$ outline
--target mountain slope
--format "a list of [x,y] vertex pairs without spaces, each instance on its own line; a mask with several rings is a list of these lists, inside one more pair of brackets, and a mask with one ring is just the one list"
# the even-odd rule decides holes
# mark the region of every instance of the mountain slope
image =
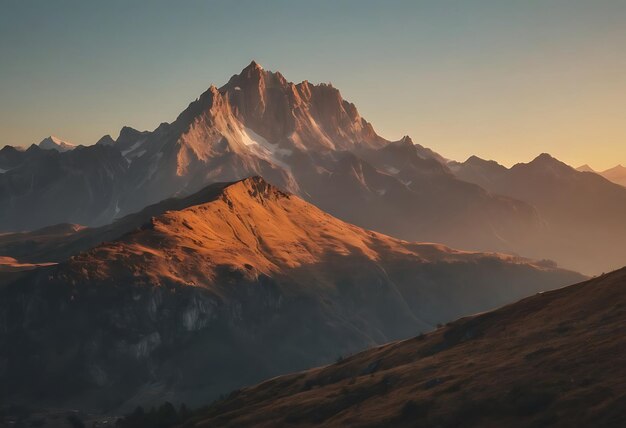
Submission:
[[108,409],[167,400],[193,402],[270,376],[319,364],[385,341],[406,337],[461,315],[489,309],[540,290],[549,289],[580,279],[580,275],[511,256],[457,251],[437,244],[419,244],[401,241],[342,222],[293,195],[282,192],[258,177],[231,184],[213,185],[193,196],[165,203],[174,209],[163,212],[158,204],[147,222],[114,240],[103,243],[56,266],[38,269],[0,289],[0,368],[1,398],[63,407]]
[[42,149],[47,150],[55,150],[59,152],[63,152],[70,151],[76,148],[76,146],[66,141],[62,140],[57,137],[53,136],[49,136],[44,139],[40,142],[38,146]]
[[621,165],[617,165],[617,166],[598,173],[608,180],[620,185],[626,187],[626,167]]
[[590,172],[595,173],[602,176],[608,180],[612,182],[620,185],[626,187],[626,168],[620,164],[614,167],[601,172],[593,170],[589,165],[585,164],[575,169],[581,172]]
[[[46,173],[77,151],[62,153],[58,161],[52,158],[34,168],[28,166],[32,161],[22,161],[23,177],[36,181],[45,181],[52,188],[67,188],[68,203],[52,209],[45,194],[17,189],[7,184],[17,172],[13,162],[7,162],[6,173],[0,174],[0,206],[11,207],[4,216],[0,209],[0,228],[4,231],[29,230],[57,223],[76,223],[88,226],[100,226],[169,197],[189,195],[210,183],[236,180],[259,174],[270,182],[296,194],[343,220],[406,239],[439,242],[466,249],[517,252],[521,241],[542,235],[542,222],[533,208],[522,202],[495,195],[455,178],[445,165],[446,160],[431,150],[413,143],[408,137],[399,142],[390,142],[379,136],[351,102],[345,101],[337,89],[328,84],[294,83],[288,81],[279,73],[265,70],[254,61],[220,88],[212,86],[193,102],[171,123],[163,123],[153,131],[139,131],[124,126],[116,140],[105,137],[94,146],[80,149],[81,154],[92,153],[98,157],[110,149],[119,153],[119,167],[110,169],[109,189],[95,188],[91,180],[79,190],[67,183],[78,183],[77,174],[88,176],[101,166],[77,162],[61,176]],[[46,217],[22,212],[32,206],[43,206],[60,214]],[[98,192],[104,199],[95,204],[87,192]],[[21,205],[10,204],[20,199]]]
[[626,213],[626,189],[611,182],[597,174],[578,171],[544,153],[527,164],[518,164],[508,169],[492,161],[485,161],[476,157],[469,158],[465,163],[452,165],[453,171],[459,178],[479,185],[489,191],[525,201],[535,207],[546,225],[541,239],[530,240],[518,247],[521,254],[532,254],[536,257],[556,260],[565,266],[575,266],[585,273],[595,273],[611,270],[621,266],[626,258],[626,247],[622,244],[626,238],[626,224],[623,220]]
[[137,143],[144,154],[132,161],[130,168],[134,191],[130,197],[122,201],[122,213],[138,210],[144,205],[174,194],[191,192],[213,181],[229,181],[256,174],[281,187],[297,194],[331,214],[355,224],[407,239],[441,242],[463,248],[516,252],[518,241],[541,233],[541,223],[532,208],[523,203],[496,196],[456,179],[441,162],[441,156],[406,139],[402,142],[420,158],[428,158],[427,162],[413,164],[409,179],[389,173],[400,160],[389,160],[386,170],[372,161],[391,143],[376,134],[372,126],[360,116],[355,106],[344,100],[338,90],[327,84],[314,85],[306,81],[296,84],[287,81],[280,73],[268,71],[253,62],[219,89],[213,86],[187,107],[172,124],[163,124],[141,143]]
[[492,426],[551,426],[560,427],[583,426],[610,427],[624,426],[626,395],[626,358],[623,352],[626,344],[623,327],[626,322],[626,268],[586,282],[534,296],[492,312],[459,320],[427,335],[365,351],[332,365],[270,380],[259,385],[234,392],[229,397],[202,410],[184,427],[243,426],[349,426],[358,427],[397,426],[479,427]]
[[584,172],[590,172],[595,173],[596,171],[587,164],[585,164],[576,168],[577,171]]
[[60,223],[72,223],[96,225],[108,223],[120,209],[117,203],[121,195],[124,181],[127,171],[127,163],[117,150],[108,146],[78,147],[70,151],[61,153],[55,150],[44,150],[34,145],[24,151],[3,149],[8,170],[0,175],[0,231],[15,231],[30,230]]

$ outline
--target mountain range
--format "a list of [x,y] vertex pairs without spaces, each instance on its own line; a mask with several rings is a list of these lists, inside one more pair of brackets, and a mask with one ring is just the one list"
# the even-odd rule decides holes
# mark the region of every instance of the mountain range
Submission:
[[612,168],[599,172],[593,169],[588,165],[586,164],[576,168],[578,171],[595,173],[602,176],[608,180],[620,185],[626,187],[626,168],[620,164]]
[[[452,161],[406,136],[394,141],[382,138],[332,84],[293,83],[253,62],[220,87],[211,86],[172,121],[147,132],[123,126],[116,138],[107,134],[91,145],[76,145],[52,136],[25,149],[5,145],[0,152],[0,424],[36,425],[58,417],[55,408],[112,415],[165,402],[198,407],[233,389],[232,394],[176,420],[188,426],[371,426],[467,426],[612,424],[623,401],[621,378],[624,269],[583,282],[590,275],[622,266],[626,253],[626,188],[617,183],[623,167],[599,173],[573,168],[545,153],[510,168],[473,156],[463,162]],[[120,423],[130,426],[146,415],[140,409]],[[297,370],[308,370],[250,387],[254,383]],[[26,408],[41,412],[28,419]]]
[[272,379],[258,385],[234,391],[227,397],[201,409],[184,423],[184,427],[271,427],[275,426],[376,427],[463,427],[510,426],[515,427],[548,426],[560,427],[589,426],[623,426],[626,382],[626,361],[623,351],[626,345],[623,327],[626,322],[626,268],[585,282],[533,296],[497,310],[452,322],[432,333],[371,349],[327,366]]
[[[570,216],[571,211],[550,212],[526,194],[488,185],[457,171],[458,163],[446,159],[431,149],[413,143],[410,137],[389,141],[379,136],[351,103],[343,99],[339,91],[329,84],[291,83],[279,73],[265,70],[254,61],[219,88],[212,86],[193,102],[171,123],[163,123],[152,131],[140,131],[124,126],[116,139],[106,135],[95,144],[65,151],[41,149],[42,144],[21,151],[8,145],[0,151],[0,228],[4,232],[23,232],[62,223],[101,226],[170,197],[190,195],[211,183],[232,181],[255,175],[301,197],[342,220],[403,239],[444,244],[469,250],[507,252],[527,257],[553,260],[565,267],[589,273],[616,268],[615,259],[622,258],[626,250],[610,245],[603,249],[600,237],[586,236],[578,238],[572,229],[565,240],[554,218]],[[600,201],[617,209],[615,216],[622,215],[626,191],[604,192],[605,183],[596,182],[589,192],[613,199]],[[619,225],[612,232],[618,241],[624,234]],[[562,189],[551,186],[551,196],[556,198]],[[602,219],[603,213],[592,213],[591,222]],[[547,170],[538,173],[550,174],[551,166],[537,161]],[[574,247],[581,253],[573,256]],[[565,186],[573,184],[565,178]]]
[[103,228],[80,228],[69,224],[19,238],[14,235],[1,236],[3,248],[31,244],[36,258],[44,259],[58,250],[64,253],[63,261],[11,272],[11,280],[0,283],[0,401],[52,407],[114,411],[166,400],[196,405],[229,390],[279,374],[323,364],[371,346],[431,330],[437,325],[464,315],[487,310],[537,292],[579,281],[583,276],[542,263],[503,254],[460,251],[438,244],[422,244],[399,240],[343,222],[290,193],[284,192],[257,176],[237,182],[213,184],[188,197],[165,200]]
[[487,161],[474,156],[462,163],[454,162],[449,164],[451,169],[458,178],[478,185],[491,192],[526,201],[537,209],[545,225],[542,237],[530,239],[520,245],[517,250],[522,254],[531,254],[536,258],[555,259],[565,266],[575,266],[577,270],[589,273],[597,273],[599,269],[608,271],[622,266],[625,258],[623,242],[626,238],[626,224],[623,220],[626,209],[626,188],[616,184],[597,174],[579,171],[545,153],[528,163],[519,163],[508,169],[494,161]]

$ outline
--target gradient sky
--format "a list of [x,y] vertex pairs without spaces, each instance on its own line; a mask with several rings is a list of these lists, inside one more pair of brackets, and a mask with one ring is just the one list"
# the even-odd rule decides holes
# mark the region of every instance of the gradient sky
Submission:
[[279,70],[291,81],[333,82],[385,138],[396,139],[406,134],[447,157],[462,161],[472,154],[511,165],[547,152],[574,166],[584,163],[601,170],[626,161],[626,0],[597,0],[389,1],[128,1],[0,1],[0,144],[30,145],[51,134],[78,144],[92,144],[105,133],[116,137],[123,125],[152,130],[161,122],[173,120],[182,109],[213,83],[219,86],[254,59],[270,70]]

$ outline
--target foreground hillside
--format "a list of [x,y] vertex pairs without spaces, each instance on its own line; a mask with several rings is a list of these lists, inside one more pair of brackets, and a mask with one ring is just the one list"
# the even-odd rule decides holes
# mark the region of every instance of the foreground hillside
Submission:
[[515,426],[623,426],[626,422],[626,335],[626,268],[570,287],[536,295],[495,311],[458,320],[430,334],[368,350],[329,366],[273,379],[257,386],[243,389],[203,410],[185,425],[202,427],[217,426],[347,426],[362,427],[387,426],[452,427],[465,426],[488,427]]
[[[398,240],[342,222],[295,196],[283,192],[257,177],[230,184],[213,185],[185,199],[169,200],[113,225],[105,234],[124,233],[52,267],[37,268],[0,289],[0,397],[3,401],[103,411],[168,400],[196,405],[229,390],[276,375],[329,362],[368,347],[433,329],[437,324],[480,311],[490,309],[531,294],[581,280],[580,275],[512,256],[459,251],[435,244],[419,244]],[[70,230],[73,248],[83,232]]]

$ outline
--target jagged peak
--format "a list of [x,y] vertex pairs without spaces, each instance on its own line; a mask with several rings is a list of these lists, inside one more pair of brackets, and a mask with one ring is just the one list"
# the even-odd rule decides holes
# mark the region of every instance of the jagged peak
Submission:
[[410,136],[408,135],[406,135],[401,138],[401,141],[406,142],[411,142],[409,143],[413,144],[413,142]]
[[248,196],[261,201],[264,200],[273,200],[286,197],[290,197],[288,193],[284,192],[275,186],[268,182],[262,176],[252,176],[227,185],[223,190],[223,194],[228,196],[234,194]]
[[379,150],[387,151],[392,150],[397,151],[401,151],[399,152],[417,156],[416,148],[412,140],[409,136],[403,136],[402,138],[396,141],[393,141],[386,145]]
[[262,66],[255,60],[253,59],[248,66],[244,68],[244,72],[247,69],[264,70]]
[[275,72],[266,70],[259,64],[253,60],[249,65],[242,69],[242,71],[238,74],[233,75],[225,85],[219,89],[223,92],[244,90],[254,88],[277,86],[288,87],[289,83],[280,72]]
[[40,142],[38,146],[43,149],[49,150],[53,149],[61,152],[66,151],[72,150],[77,147],[73,144],[63,140],[55,136],[52,135],[45,138]]

